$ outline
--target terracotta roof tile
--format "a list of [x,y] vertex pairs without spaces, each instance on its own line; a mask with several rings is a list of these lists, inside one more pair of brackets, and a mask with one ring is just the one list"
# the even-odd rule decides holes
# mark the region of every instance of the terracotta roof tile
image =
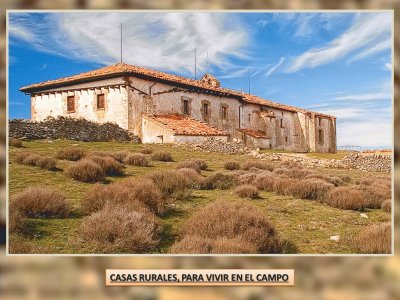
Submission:
[[48,88],[81,82],[87,80],[94,80],[112,76],[118,76],[141,75],[174,83],[178,83],[190,87],[199,88],[208,91],[224,94],[238,98],[248,103],[258,104],[290,111],[308,113],[314,113],[314,114],[331,118],[335,118],[336,117],[282,104],[253,95],[244,93],[231,89],[211,85],[203,80],[195,80],[188,78],[163,72],[123,63],[119,63],[91,71],[82,73],[76,75],[43,82],[22,87],[19,91],[30,92],[40,91],[46,88]]
[[237,129],[237,130],[246,134],[247,135],[257,138],[271,138],[266,135],[266,132],[262,131],[255,130],[246,128],[240,128],[242,129]]
[[221,130],[208,124],[180,114],[167,114],[163,115],[144,115],[144,117],[157,122],[161,124],[165,127],[173,131],[177,135],[182,135],[205,136],[225,136],[229,134],[225,131]]

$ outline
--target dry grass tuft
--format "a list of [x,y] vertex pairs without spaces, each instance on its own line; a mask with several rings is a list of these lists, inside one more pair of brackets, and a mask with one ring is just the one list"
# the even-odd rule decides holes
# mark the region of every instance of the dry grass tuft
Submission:
[[111,176],[120,176],[124,174],[124,166],[112,157],[110,156],[92,156],[92,155],[87,157],[87,159],[89,159],[99,165],[103,170],[106,175]]
[[283,195],[290,195],[287,188],[288,188],[289,185],[295,184],[296,180],[291,178],[285,177],[276,177],[273,186],[273,190],[276,194]]
[[158,151],[151,154],[151,159],[154,161],[171,162],[174,160],[169,152],[159,151]]
[[18,210],[13,208],[11,209],[12,206],[10,205],[9,215],[8,224],[9,232],[15,233],[19,233],[24,231],[25,225],[25,220],[26,222],[25,216],[22,212]]
[[275,177],[273,173],[267,172],[262,172],[264,173],[257,174],[254,180],[254,184],[260,189],[264,191],[268,191],[269,192],[273,191],[274,187]]
[[60,159],[73,161],[77,161],[84,157],[85,155],[85,151],[82,149],[75,147],[67,147],[57,152],[56,158]]
[[116,160],[121,163],[123,163],[124,159],[131,153],[128,151],[117,151],[119,152],[111,153],[110,156],[111,156]]
[[37,160],[36,166],[41,167],[39,168],[48,170],[53,171],[57,169],[56,163],[57,163],[55,159],[51,157],[43,156],[42,155],[38,161]]
[[197,171],[191,168],[182,168],[177,170],[178,172],[183,174],[188,181],[190,182],[192,187],[197,189],[201,188],[202,184],[204,183],[205,177],[201,176]]
[[255,199],[260,197],[259,194],[258,188],[256,186],[248,184],[243,184],[245,185],[240,185],[235,188],[235,193],[239,196],[243,198],[246,198]]
[[369,178],[365,178],[360,181],[359,188],[364,192],[365,204],[367,208],[381,208],[382,202],[386,200],[391,198],[391,182],[390,178],[371,177]]
[[285,190],[285,194],[293,196],[297,198],[304,199],[320,200],[324,199],[326,195],[330,190],[334,188],[334,185],[326,182],[322,180],[314,179],[308,179],[304,180],[296,180],[292,181],[286,186]]
[[148,167],[150,164],[150,162],[148,158],[145,154],[139,153],[132,153],[128,155],[127,155],[123,161],[124,163],[135,166]]
[[245,244],[254,249],[256,253],[277,253],[281,252],[279,239],[277,237],[274,227],[269,223],[261,209],[254,205],[243,201],[237,201],[233,202],[223,200],[219,200],[208,205],[194,213],[183,226],[183,233],[187,236],[194,236],[216,240],[227,239],[239,239]]
[[90,189],[88,191],[83,198],[82,205],[82,209],[84,213],[89,214],[101,210],[108,203],[111,205],[120,205],[126,207],[130,210],[146,213],[152,212],[158,214],[163,214],[170,200],[162,198],[161,193],[156,186],[151,180],[146,179],[138,180],[132,179],[105,185],[97,184]]
[[208,164],[203,160],[199,160],[201,159],[193,160],[186,160],[179,163],[176,168],[179,169],[186,168],[190,168],[195,170],[199,173],[202,171],[200,170],[205,170],[208,168]]
[[23,146],[22,141],[16,138],[10,138],[9,141],[9,146],[13,147],[20,148]]
[[330,190],[327,194],[323,201],[324,202],[331,206],[342,209],[346,209],[359,211],[363,211],[366,206],[364,199],[364,194],[362,191],[358,190],[356,186],[344,186],[342,187],[336,187]]
[[224,164],[224,168],[227,170],[239,170],[241,167],[239,163],[235,161],[228,161]]
[[58,190],[48,187],[38,187],[29,187],[11,197],[10,202],[10,212],[14,213],[19,212],[25,216],[30,217],[65,217],[69,215],[70,211],[70,207],[64,195]]
[[254,168],[255,169],[267,170],[271,171],[275,168],[272,165],[264,161],[248,161],[246,162],[245,162],[242,168],[244,169],[242,170],[249,170]]
[[105,173],[101,166],[89,159],[82,159],[68,167],[65,172],[70,177],[78,181],[91,183],[101,181],[105,178]]
[[41,158],[41,155],[35,153],[31,153],[33,154],[27,156],[22,162],[22,164],[34,166],[36,166]]
[[386,199],[388,200],[383,201],[381,205],[381,209],[386,212],[390,213],[392,209],[390,208],[392,208],[391,199]]
[[353,238],[352,243],[353,247],[360,253],[371,254],[391,254],[391,223],[383,223],[379,224],[372,225],[362,230],[358,235]]
[[33,154],[34,153],[27,151],[23,151],[25,152],[20,152],[16,154],[15,159],[16,162],[20,164],[23,164],[24,160],[29,156]]
[[153,150],[149,148],[143,148],[139,150],[140,153],[148,155],[153,153]]
[[177,170],[164,170],[162,171],[156,171],[148,174],[148,178],[153,181],[158,188],[161,192],[163,198],[184,199],[190,196],[193,183],[190,179],[186,177],[184,173]]
[[217,189],[224,190],[228,189],[232,187],[236,184],[236,180],[235,176],[231,174],[221,173],[216,173],[205,177],[205,178],[202,184],[201,189],[209,190],[210,189]]
[[278,168],[274,170],[274,173],[281,175],[284,175],[291,178],[298,179],[302,179],[309,175],[313,173],[311,170],[300,168],[292,167],[294,168]]
[[154,251],[159,242],[159,237],[162,228],[158,220],[151,215],[140,212],[130,210],[125,207],[108,205],[101,210],[83,219],[80,229],[80,235],[83,243],[96,253],[149,253]]

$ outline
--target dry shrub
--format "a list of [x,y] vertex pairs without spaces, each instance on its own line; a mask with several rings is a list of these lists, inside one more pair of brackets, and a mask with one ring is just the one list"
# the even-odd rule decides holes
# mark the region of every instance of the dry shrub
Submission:
[[342,187],[336,187],[330,190],[327,194],[323,201],[329,205],[337,208],[361,211],[365,209],[364,193],[362,191],[358,190],[356,186],[344,186]]
[[247,245],[254,248],[256,253],[276,253],[281,251],[280,246],[280,242],[276,235],[275,229],[268,221],[261,209],[252,204],[242,201],[231,201],[219,200],[208,205],[194,213],[183,226],[183,233],[187,236],[195,236],[217,240],[224,239],[240,239]]
[[41,158],[41,156],[39,154],[33,153],[32,154],[27,156],[22,162],[23,164],[27,165],[36,166]]
[[230,239],[223,237],[217,240],[215,239],[205,238],[197,236],[192,236],[188,235],[190,236],[185,236],[182,240],[176,243],[172,247],[171,252],[178,254],[246,254],[257,253],[257,248],[253,245],[247,243],[241,239]]
[[124,166],[112,157],[110,156],[97,156],[91,155],[86,158],[96,163],[101,167],[106,175],[111,176],[119,176],[124,174]]
[[10,202],[10,210],[14,213],[17,211],[28,217],[65,217],[69,215],[70,211],[70,207],[64,195],[59,191],[53,188],[47,187],[38,187],[29,187],[11,197]]
[[198,160],[191,159],[193,160],[186,160],[179,163],[176,168],[179,169],[186,168],[190,168],[195,170],[199,173],[202,171],[200,170],[205,170],[208,168],[208,164],[203,160],[197,159]]
[[335,185],[336,186],[341,186],[345,184],[345,183],[340,176],[340,178],[338,177],[326,175],[321,174],[312,172],[304,177],[304,179],[319,179]]
[[215,173],[205,178],[202,184],[201,189],[209,190],[210,189],[219,189],[223,190],[228,189],[232,187],[236,184],[236,180],[235,176],[231,174],[221,173]]
[[140,180],[127,180],[107,185],[97,184],[87,191],[82,202],[82,209],[84,213],[89,214],[101,210],[108,203],[111,205],[120,205],[126,207],[130,210],[146,213],[152,212],[158,214],[162,214],[165,210],[168,204],[168,199],[163,199],[161,193],[152,181],[147,179]]
[[253,185],[247,184],[243,184],[245,185],[240,185],[235,188],[235,193],[239,196],[243,198],[247,198],[254,199],[259,198],[259,192],[257,187]]
[[347,175],[342,175],[340,178],[343,182],[348,183],[352,182],[351,181],[351,177]]
[[388,200],[383,201],[381,205],[381,209],[386,212],[389,212],[390,214],[391,210],[391,199],[386,199]]
[[148,167],[150,164],[150,162],[148,158],[145,154],[139,153],[130,153],[132,154],[128,154],[123,161],[124,163],[135,166]]
[[[259,173],[255,171],[251,172],[247,172],[243,174],[236,175],[235,177],[237,181],[237,184],[241,185],[242,184],[252,184],[255,180],[256,177]],[[265,172],[264,170],[263,172]]]
[[85,155],[85,151],[82,149],[74,147],[66,147],[68,148],[61,149],[61,150],[57,152],[56,158],[60,159],[73,161],[77,161],[84,157]]
[[78,181],[85,182],[95,182],[102,181],[105,177],[105,173],[101,166],[89,159],[82,159],[70,166],[65,171],[67,175],[74,179]]
[[201,187],[204,182],[205,178],[202,176],[195,170],[191,168],[182,168],[177,170],[178,172],[183,174],[186,178],[188,180],[191,182],[191,186],[194,188],[201,188]]
[[151,154],[151,159],[154,161],[171,162],[173,161],[171,154],[168,152],[160,151],[158,151]]
[[391,223],[383,223],[369,226],[364,229],[357,235],[353,238],[352,243],[353,247],[360,253],[373,254],[391,254]]
[[264,161],[246,161],[243,166],[243,170],[249,170],[253,168],[256,169],[267,170],[271,171],[274,169],[272,165]]
[[301,179],[305,178],[308,175],[312,174],[313,172],[307,169],[292,167],[294,168],[278,168],[274,170],[274,173],[281,175],[284,175],[290,177],[290,178]]
[[56,165],[56,161],[54,158],[50,157],[43,156],[37,161],[36,166],[41,167],[39,168],[48,170],[53,171],[57,169]]
[[88,154],[86,154],[90,156],[94,156],[105,157],[112,156],[112,153],[107,151],[92,151]]
[[29,156],[33,154],[34,153],[27,151],[23,151],[25,152],[20,152],[16,154],[15,159],[16,162],[20,164],[23,164],[24,160]]
[[9,146],[14,147],[20,148],[24,145],[22,145],[22,141],[16,138],[11,138],[9,141]]
[[185,175],[184,173],[176,170],[167,170],[163,171],[159,171],[153,172],[148,175],[148,178],[151,179],[161,192],[163,198],[185,199],[190,196],[191,192],[191,188],[193,184]]
[[139,150],[140,153],[148,155],[153,153],[153,150],[149,148],[143,148]]
[[387,199],[391,198],[391,183],[390,179],[386,178],[378,177],[372,177],[370,178],[365,178],[360,181],[359,188],[364,192],[365,204],[367,208],[381,208],[382,202]]
[[159,242],[159,236],[162,228],[158,220],[151,215],[140,212],[130,210],[122,206],[115,206],[107,205],[101,210],[89,216],[84,218],[80,227],[80,232],[82,243],[93,251],[100,253],[147,253],[154,251]]
[[121,163],[123,163],[125,158],[131,153],[128,151],[117,151],[119,152],[111,153],[110,156],[111,156],[116,160]]
[[9,232],[13,232],[16,233],[21,232],[24,230],[25,224],[25,215],[20,211],[16,209],[11,209],[11,204],[10,206],[8,224]]
[[238,162],[234,161],[228,161],[224,164],[224,168],[227,170],[239,170],[240,168],[240,164]]
[[273,191],[274,184],[275,180],[273,173],[272,173],[262,172],[264,173],[257,174],[256,178],[255,176],[254,184],[260,189],[265,191],[269,191],[269,192]]
[[322,200],[331,189],[335,186],[322,180],[308,179],[306,180],[296,180],[292,181],[286,186],[285,190],[285,194],[288,195],[303,199]]
[[273,186],[273,191],[278,194],[281,195],[290,195],[288,192],[287,187],[290,185],[295,183],[296,181],[296,180],[291,178],[285,177],[276,177]]

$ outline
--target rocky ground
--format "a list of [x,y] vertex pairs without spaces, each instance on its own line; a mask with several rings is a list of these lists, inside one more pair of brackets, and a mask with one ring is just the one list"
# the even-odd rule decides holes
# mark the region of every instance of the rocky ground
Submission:
[[379,171],[390,172],[391,168],[391,155],[364,155],[358,152],[353,152],[349,154],[341,160],[335,159],[322,159],[309,157],[301,153],[263,153],[258,149],[251,149],[247,147],[241,142],[237,140],[233,140],[232,142],[223,142],[213,138],[211,138],[201,143],[181,145],[182,146],[194,149],[201,149],[205,151],[216,152],[220,152],[230,154],[242,154],[256,158],[274,161],[284,161],[286,160],[298,163],[304,167],[313,168],[319,167],[332,168],[343,168],[358,169],[366,171]]

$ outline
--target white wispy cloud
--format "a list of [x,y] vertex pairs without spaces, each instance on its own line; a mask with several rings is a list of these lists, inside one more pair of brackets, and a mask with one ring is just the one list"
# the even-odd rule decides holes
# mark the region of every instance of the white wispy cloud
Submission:
[[321,47],[313,48],[294,58],[286,71],[289,72],[296,72],[305,68],[313,68],[317,66],[330,63],[357,51],[358,59],[365,58],[373,54],[386,49],[388,41],[391,35],[392,21],[391,14],[387,13],[374,13],[370,14],[361,14],[357,16],[355,22],[349,29],[326,45]]
[[229,71],[227,74],[223,75],[219,75],[218,78],[222,79],[239,78],[244,77],[248,77],[249,71],[249,69],[247,68],[241,68],[241,69],[234,71]]
[[392,63],[385,63],[384,65],[384,69],[390,71],[392,71]]
[[28,13],[22,17],[11,15],[10,30],[10,36],[28,43],[37,50],[49,52],[73,59],[94,62],[102,64],[111,64],[120,60],[120,22],[123,22],[123,62],[159,69],[192,73],[194,68],[194,50],[196,47],[199,53],[204,52],[196,58],[198,71],[204,71],[207,66],[207,57],[204,53],[208,50],[208,61],[209,65],[229,66],[230,58],[234,57],[245,58],[246,54],[244,50],[249,37],[238,19],[232,20],[227,15],[212,13],[107,13],[51,13],[42,18],[38,24]]
[[278,63],[269,69],[268,70],[265,74],[267,77],[271,75],[284,63],[286,59],[285,57],[281,57]]

